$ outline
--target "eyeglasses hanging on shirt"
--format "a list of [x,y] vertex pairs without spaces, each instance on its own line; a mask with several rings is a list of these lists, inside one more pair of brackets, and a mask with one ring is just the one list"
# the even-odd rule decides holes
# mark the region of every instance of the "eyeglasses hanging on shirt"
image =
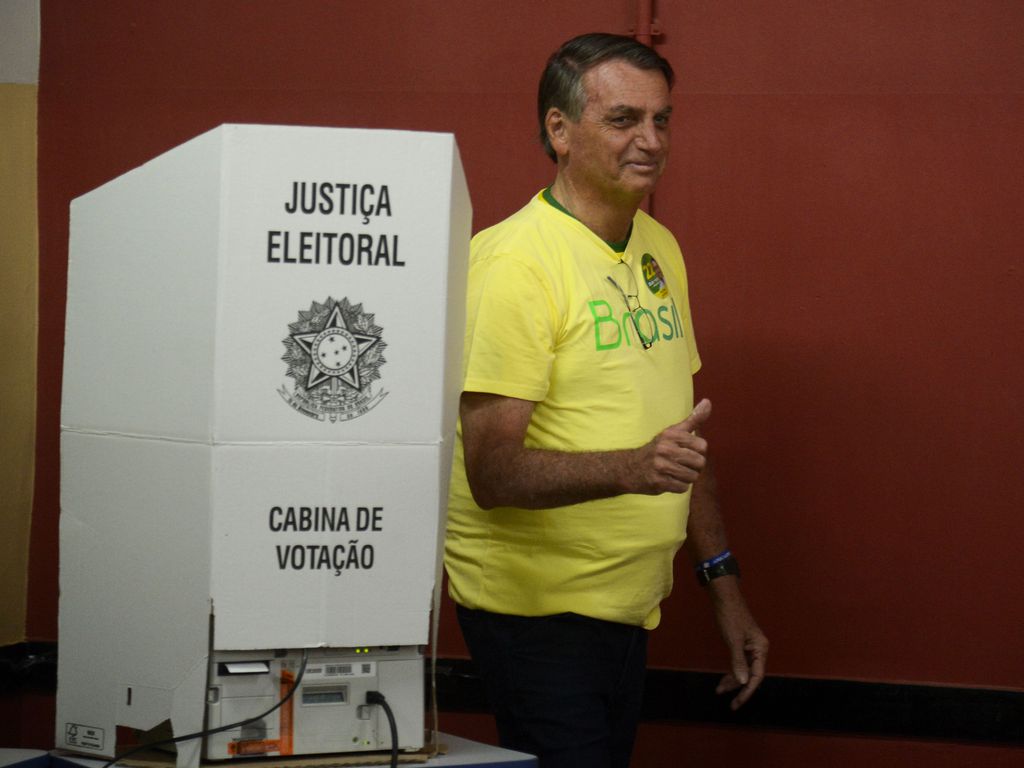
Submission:
[[[612,275],[607,276],[608,281],[618,290],[622,297],[639,340],[644,350],[650,349],[655,338],[655,331],[653,314],[642,306],[639,299],[637,282],[632,270],[628,264],[620,259],[616,264]],[[625,284],[630,287],[632,292],[627,292],[620,283]]]

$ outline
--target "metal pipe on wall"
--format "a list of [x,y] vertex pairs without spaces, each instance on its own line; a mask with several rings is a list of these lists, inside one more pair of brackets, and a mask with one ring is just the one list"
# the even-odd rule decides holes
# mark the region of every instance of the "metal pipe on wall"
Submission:
[[638,0],[636,22],[634,29],[633,36],[637,41],[649,46],[653,46],[653,38],[661,34],[653,18],[653,0]]

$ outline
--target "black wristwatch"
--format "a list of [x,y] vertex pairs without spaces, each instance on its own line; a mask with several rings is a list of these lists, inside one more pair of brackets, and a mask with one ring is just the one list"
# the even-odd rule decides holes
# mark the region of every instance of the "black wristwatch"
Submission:
[[698,583],[702,586],[706,586],[713,580],[722,576],[731,575],[740,576],[740,570],[737,559],[731,555],[716,563],[696,568],[696,575]]

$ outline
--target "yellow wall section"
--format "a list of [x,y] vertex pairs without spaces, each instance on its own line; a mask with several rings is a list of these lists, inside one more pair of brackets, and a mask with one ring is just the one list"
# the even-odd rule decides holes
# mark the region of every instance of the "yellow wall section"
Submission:
[[34,471],[36,353],[38,293],[37,185],[36,178],[37,136],[37,85],[0,84],[0,348],[3,354],[0,381],[0,555],[0,647],[25,640],[27,573]]

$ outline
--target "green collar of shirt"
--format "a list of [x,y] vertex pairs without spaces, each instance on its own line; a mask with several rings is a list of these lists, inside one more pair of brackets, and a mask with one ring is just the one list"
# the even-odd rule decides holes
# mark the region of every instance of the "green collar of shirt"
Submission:
[[[542,195],[543,199],[553,207],[565,214],[575,219],[577,218],[553,197],[550,187],[543,189]],[[632,223],[625,239],[617,242],[604,241],[614,252],[620,254],[625,252],[632,230]]]

